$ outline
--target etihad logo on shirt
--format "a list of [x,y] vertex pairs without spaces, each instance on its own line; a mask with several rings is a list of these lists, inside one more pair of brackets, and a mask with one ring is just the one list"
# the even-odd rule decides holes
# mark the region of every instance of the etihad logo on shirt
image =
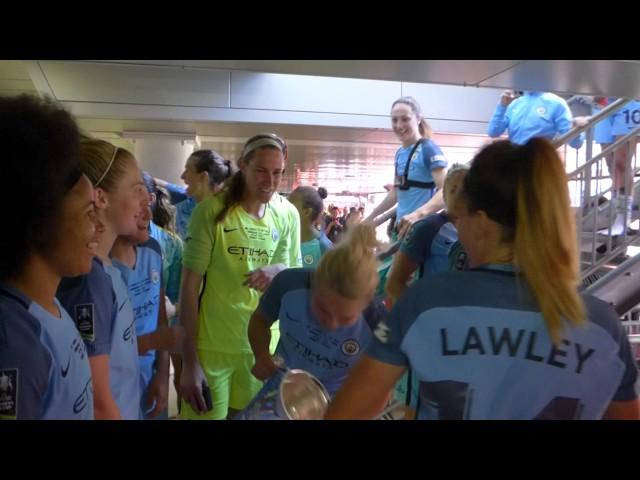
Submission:
[[308,362],[315,366],[330,370],[337,368],[348,368],[350,365],[346,362],[336,359],[315,351],[296,338],[287,331],[285,336],[288,344],[293,346],[297,353]]
[[270,250],[258,248],[251,247],[237,246],[228,246],[227,251],[230,255],[237,256],[239,261],[247,260],[249,259],[256,262],[268,263],[273,256],[275,252],[274,250]]

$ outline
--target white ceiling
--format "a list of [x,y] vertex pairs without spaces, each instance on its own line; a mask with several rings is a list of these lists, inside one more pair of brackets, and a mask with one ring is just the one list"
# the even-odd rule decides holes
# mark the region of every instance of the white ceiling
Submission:
[[100,60],[94,62],[136,65],[148,65],[232,70],[357,78],[486,87],[527,89],[571,94],[604,95],[635,98],[640,97],[640,61],[632,60]]
[[10,61],[0,61],[0,95],[5,96],[9,96],[18,95],[23,93],[36,94],[37,91],[31,79],[25,62],[21,61],[12,60]]
[[[81,99],[84,108],[78,118],[81,128],[132,149],[131,140],[119,138],[124,131],[163,132],[186,132],[199,134],[204,147],[213,148],[230,158],[234,158],[242,140],[260,131],[276,131],[292,143],[291,158],[286,183],[319,184],[334,192],[345,190],[367,192],[382,191],[381,186],[391,181],[391,167],[397,142],[385,120],[383,128],[355,128],[269,123],[257,121],[191,121],[130,115],[126,117],[91,113],[96,101],[108,99],[98,97],[89,76],[71,90],[65,87],[65,69],[47,61],[47,76],[38,62],[0,61],[0,95],[52,92],[53,82],[62,98]],[[640,62],[624,60],[586,61],[530,60],[471,60],[467,61],[425,60],[418,61],[396,60],[373,61],[265,60],[217,61],[166,60],[74,61],[81,70],[84,64],[102,64],[105,68],[128,66],[131,72],[143,72],[151,77],[132,77],[130,102],[136,102],[138,93],[153,102],[158,94],[155,87],[169,81],[175,66],[202,70],[202,79],[214,82],[219,70],[326,76],[481,87],[552,91],[559,93],[640,97]],[[442,135],[437,139],[454,161],[468,160],[477,146],[486,141],[485,137],[471,136],[465,138]],[[202,91],[207,85],[196,82],[183,86],[187,90]],[[99,93],[107,96],[110,90],[122,89],[123,85],[114,84]],[[213,105],[225,100],[212,96],[208,101]],[[157,100],[167,103],[170,99],[165,97]]]
[[[92,78],[84,78],[79,86],[76,81],[73,92],[64,89],[65,64],[117,66],[129,66],[132,74],[141,72],[139,65],[147,67],[143,76],[137,79],[141,93],[145,88],[145,79],[161,86],[176,67],[202,69],[203,80],[210,81],[209,77],[219,75],[220,69],[295,74],[334,76],[383,80],[490,87],[498,88],[511,87],[550,91],[561,93],[604,94],[615,96],[640,97],[640,62],[628,60],[565,61],[555,60],[419,60],[415,61],[401,60],[367,61],[325,60],[100,60],[56,63],[46,62],[47,76],[38,62],[0,61],[0,95],[52,91],[51,85],[57,85],[56,95],[61,101],[70,98],[84,102],[98,102],[109,93],[92,88]],[[223,136],[247,136],[253,132],[267,129],[279,131],[289,139],[392,143],[396,141],[387,128],[346,128],[249,122],[228,122],[192,121],[119,116],[79,114],[81,125],[90,131],[120,133],[126,130],[178,132],[192,132],[200,135]],[[204,83],[185,86],[197,93],[207,89]],[[111,85],[112,92],[122,87]],[[129,101],[136,102],[135,95]],[[149,69],[153,64],[159,68]],[[145,95],[154,95],[153,90]]]

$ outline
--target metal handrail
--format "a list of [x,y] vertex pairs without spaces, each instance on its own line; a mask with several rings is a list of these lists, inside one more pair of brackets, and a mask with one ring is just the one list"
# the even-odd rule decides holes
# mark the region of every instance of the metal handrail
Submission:
[[[400,239],[392,244],[384,251],[377,254],[378,261],[382,262],[397,252],[399,249],[401,243]],[[394,207],[376,218],[371,222],[376,228],[392,218],[396,213],[398,207]]]
[[616,248],[611,251],[605,256],[593,264],[588,268],[580,272],[581,276],[581,279],[583,279],[590,275],[594,273],[607,263],[613,258],[625,253],[628,246],[640,237],[640,233],[630,236],[625,236],[626,240],[623,241],[616,246]]
[[[613,186],[610,186],[603,190],[600,190],[598,193],[599,196],[603,196],[614,188]],[[631,170],[632,174],[632,178],[635,178],[636,174],[640,173],[640,166],[639,166],[634,169]],[[580,181],[579,179],[571,179],[569,180]],[[582,208],[585,205],[581,205]]]
[[[616,140],[597,155],[590,158],[591,151],[590,147],[593,129],[588,130],[587,156],[589,160],[573,171],[567,174],[568,180],[580,182],[584,187],[578,221],[578,231],[582,232],[583,215],[584,215],[583,207],[592,201],[591,191],[591,182],[593,178],[593,165],[597,166],[596,178],[601,170],[601,161],[612,152],[621,146],[626,144],[634,137],[640,133],[640,126]],[[596,254],[598,214],[599,210],[598,206],[594,206],[589,224],[593,223],[593,231],[589,234],[592,239],[592,250],[589,265],[580,273],[583,280],[596,272],[612,259],[626,251],[626,247],[637,239],[638,235],[627,235],[626,230],[622,236],[624,240],[614,246],[610,234],[606,244],[607,254],[597,260]],[[631,100],[618,100],[589,119],[591,120],[583,128],[588,128],[605,116],[609,115],[615,110],[619,110]],[[611,231],[614,214],[614,203],[610,202],[608,210],[609,224],[608,230]],[[614,192],[613,184],[604,190],[598,189],[597,196],[601,197],[609,192]],[[633,168],[625,174],[631,174],[631,179],[639,172],[640,168]],[[578,133],[579,129],[575,129],[574,134]]]
[[396,213],[398,207],[394,207],[392,208],[381,215],[377,216],[372,222],[375,227],[377,227],[381,225],[392,218]]
[[[589,130],[600,121],[623,108],[623,107],[633,100],[630,99],[618,99],[595,114],[591,116],[587,122],[582,126],[573,128],[569,131],[562,135],[553,139],[552,142],[555,148],[562,146],[582,133]],[[611,152],[628,141],[633,137],[640,134],[640,126],[626,135],[615,141],[611,145],[589,160],[572,172],[567,175],[568,180],[586,181],[584,178],[578,178],[592,166],[604,158]],[[625,247],[633,241],[637,236],[632,237],[627,237],[630,243],[625,242],[614,250],[608,255],[593,264],[586,270],[580,273],[583,278],[595,272],[611,258],[623,252]],[[397,241],[391,245],[386,251],[382,252],[378,255],[378,259],[382,261],[395,253],[399,248],[401,242]],[[396,212],[395,208],[373,220],[373,224],[377,227],[387,221]],[[604,191],[600,191],[599,195],[606,193],[613,188],[610,187]],[[640,168],[634,170],[633,175],[638,172]],[[589,134],[588,139],[592,139]],[[590,148],[588,152],[590,155]]]
[[589,121],[583,126],[573,128],[564,134],[557,137],[552,140],[553,145],[558,148],[587,130],[593,125],[611,114],[616,112],[629,103],[632,99],[619,99],[604,108],[596,114],[590,117]]
[[[590,265],[581,271],[581,277],[583,280],[590,275],[596,272],[612,259],[624,254],[627,247],[640,238],[640,232],[633,235],[628,235],[626,229],[621,237],[623,240],[618,242],[614,249],[613,239],[609,234],[602,232],[607,238],[606,244],[608,253],[597,260],[595,251],[597,239],[599,235],[596,227],[598,206],[594,206],[593,231],[587,232],[592,240],[592,250],[591,254]],[[582,231],[583,212],[581,207],[577,225],[581,238],[586,232]],[[608,208],[609,224],[608,231],[611,232],[611,225],[614,209],[613,202],[610,202]],[[613,184],[611,186],[597,193],[601,196],[613,190]],[[631,170],[632,179],[638,171],[640,173],[640,167]]]
[[383,262],[388,258],[395,254],[399,249],[401,244],[401,240],[399,240],[389,246],[389,248],[382,252],[378,253],[376,257],[378,261]]
[[613,151],[623,144],[630,140],[633,137],[640,134],[640,127],[638,127],[616,141],[615,141],[608,147],[603,150],[598,154],[584,164],[579,167],[575,170],[567,174],[568,178],[571,180],[578,176],[583,171],[590,167],[595,163],[599,161],[604,158],[607,154]]
[[640,334],[627,334],[627,336],[631,344],[639,344],[640,342]]

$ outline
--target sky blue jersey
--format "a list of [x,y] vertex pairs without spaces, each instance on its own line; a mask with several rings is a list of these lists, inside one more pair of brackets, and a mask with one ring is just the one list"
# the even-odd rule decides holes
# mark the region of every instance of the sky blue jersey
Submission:
[[487,265],[472,270],[446,273],[432,279],[426,277],[413,285],[394,307],[386,330],[379,329],[367,352],[371,357],[386,363],[411,367],[419,381],[418,419],[600,419],[611,401],[628,401],[637,397],[635,386],[637,371],[628,340],[613,308],[592,296],[584,296],[588,317],[587,326],[573,327],[566,321],[562,342],[552,345],[544,320],[523,280],[506,266]]
[[[136,246],[136,264],[131,268],[113,258],[113,265],[119,270],[128,289],[128,294],[132,304],[134,314],[136,335],[140,336],[154,332],[158,327],[158,320],[160,304],[165,299],[161,296],[162,282],[162,256],[160,244],[152,237],[146,242]],[[140,369],[141,409],[145,409],[147,389],[153,377],[156,354],[156,350],[150,350],[138,356]]]
[[0,419],[27,419],[92,420],[94,415],[91,371],[85,346],[72,320],[62,306],[55,300],[61,315],[56,317],[28,298],[20,291],[7,285],[0,285]]
[[[431,139],[423,139],[420,145],[416,148],[409,165],[409,169],[407,179],[411,181],[426,182],[433,182],[432,171],[438,169],[447,167],[447,162],[440,148]],[[423,188],[412,186],[405,190],[396,188],[398,206],[396,215],[399,220],[404,216],[413,212],[426,203],[431,199],[435,192],[435,188]],[[397,150],[395,158],[395,169],[396,183],[398,183],[398,178],[403,177],[407,161],[415,145],[411,145]]]
[[311,312],[310,304],[311,298],[310,280],[313,270],[305,268],[295,268],[282,271],[274,279],[260,301],[259,310],[267,318],[270,326],[276,319],[280,319],[280,340],[275,353],[282,357],[289,368],[299,368],[307,371],[319,379],[331,395],[335,393],[346,377],[349,370],[358,360],[364,352],[372,337],[372,331],[386,312],[382,304],[375,301],[361,314],[355,324],[332,331],[325,329]]
[[123,419],[141,419],[140,403],[141,395],[139,375],[137,340],[133,310],[126,286],[119,271],[112,265],[103,264],[101,260],[94,256],[92,269],[88,274],[62,281],[57,293],[57,297],[73,318],[86,346],[89,356],[109,354],[109,377],[111,392]]
[[[507,129],[510,142],[518,144],[523,144],[533,137],[542,137],[550,140],[571,130],[572,126],[572,115],[566,101],[553,93],[533,92],[526,92],[524,95],[514,100],[507,106],[498,104],[489,124],[488,133],[490,137],[498,137]],[[580,147],[584,140],[584,132],[577,137],[570,141],[569,145],[576,149]]]

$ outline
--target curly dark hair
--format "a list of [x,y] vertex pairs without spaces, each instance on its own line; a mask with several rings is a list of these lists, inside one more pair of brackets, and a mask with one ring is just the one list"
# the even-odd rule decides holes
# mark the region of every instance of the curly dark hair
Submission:
[[19,276],[30,255],[49,251],[57,241],[57,227],[64,197],[82,175],[79,163],[79,148],[80,132],[71,114],[51,99],[25,95],[14,97],[0,97],[0,141],[3,151],[0,166],[0,178],[4,179],[0,195],[0,203],[10,207],[3,210],[8,231],[0,237],[0,281]]

